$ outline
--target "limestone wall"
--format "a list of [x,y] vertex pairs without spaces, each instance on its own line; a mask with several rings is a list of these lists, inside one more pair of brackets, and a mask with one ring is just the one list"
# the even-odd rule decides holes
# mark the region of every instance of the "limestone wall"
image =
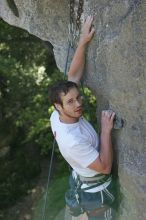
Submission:
[[[117,161],[120,185],[121,187],[121,201],[118,220],[142,220],[146,219],[146,80],[145,65],[146,51],[144,47],[144,35],[146,22],[145,18],[146,4],[144,0],[84,0],[84,7],[83,18],[92,13],[95,17],[94,24],[96,31],[94,38],[88,49],[85,74],[85,82],[93,91],[97,98],[97,116],[99,117],[100,110],[106,107],[110,107],[121,117],[125,120],[125,124],[124,128],[118,131],[114,131],[113,137],[114,141],[114,146],[117,156]],[[54,1],[48,0],[15,0],[19,13],[19,17],[15,16],[5,0],[1,0],[0,11],[1,17],[7,22],[12,25],[18,26],[26,30],[44,40],[51,42],[54,47],[55,58],[58,66],[61,70],[64,70],[65,62],[67,51],[68,26],[69,22],[69,0],[58,0]]]

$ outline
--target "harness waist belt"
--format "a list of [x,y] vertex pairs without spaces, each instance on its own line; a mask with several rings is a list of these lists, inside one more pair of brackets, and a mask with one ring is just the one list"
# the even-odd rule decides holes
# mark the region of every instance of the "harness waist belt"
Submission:
[[96,183],[102,181],[100,182],[105,181],[111,176],[108,174],[97,174],[96,176],[90,177],[86,177],[79,175],[78,176],[81,182],[84,183]]

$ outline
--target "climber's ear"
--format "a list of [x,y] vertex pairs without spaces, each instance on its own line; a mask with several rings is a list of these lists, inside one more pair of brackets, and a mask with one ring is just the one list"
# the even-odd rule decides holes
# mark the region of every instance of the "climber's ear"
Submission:
[[62,110],[62,106],[60,104],[56,103],[54,105],[56,110],[60,112]]

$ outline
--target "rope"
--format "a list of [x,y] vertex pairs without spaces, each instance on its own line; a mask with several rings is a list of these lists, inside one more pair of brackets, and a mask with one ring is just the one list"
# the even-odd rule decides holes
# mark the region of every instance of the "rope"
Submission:
[[68,47],[67,54],[65,66],[64,73],[64,79],[67,74],[68,64],[68,62],[69,57],[71,46],[72,48],[71,42],[69,40]]
[[45,218],[46,207],[47,199],[48,191],[50,180],[51,173],[53,160],[55,145],[56,141],[54,136],[53,146],[52,151],[50,164],[49,168],[47,184],[46,191],[45,200],[44,205],[42,211],[42,218],[40,219],[44,220]]

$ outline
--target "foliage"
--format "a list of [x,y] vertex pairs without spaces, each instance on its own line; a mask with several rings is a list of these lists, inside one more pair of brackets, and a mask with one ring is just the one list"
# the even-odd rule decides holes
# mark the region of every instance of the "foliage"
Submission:
[[[47,204],[45,212],[45,218],[50,220],[54,220],[55,218],[62,209],[64,208],[65,204],[64,195],[66,190],[68,186],[68,176],[63,176],[59,177],[56,177],[51,184],[48,191],[47,198]],[[44,206],[45,197],[45,193],[43,197],[37,202],[33,218],[33,220],[37,220],[41,219],[42,215],[42,211]]]
[[[64,209],[65,203],[64,195],[66,191],[66,190],[69,186],[69,170],[66,162],[60,157],[60,159],[58,159],[55,167],[53,170],[52,175],[53,176],[52,180],[51,180],[48,188],[48,192],[45,191],[41,198],[36,202],[35,207],[35,209],[32,220],[38,220],[42,218],[42,210],[44,210],[44,206],[45,200],[46,198],[46,202],[45,219],[54,220],[60,211]],[[46,192],[47,194],[47,199],[46,196]],[[62,215],[61,220],[63,217]]]
[[[48,86],[51,81],[48,76],[52,74],[55,70],[58,76],[54,60],[45,43],[30,35],[25,31],[10,26],[1,20],[0,23],[1,30],[0,35],[0,110],[0,149],[6,146],[10,146],[11,151],[9,153],[5,158],[0,159],[0,167],[1,171],[0,182],[0,208],[6,208],[15,203],[22,195],[26,194],[28,189],[32,187],[32,179],[40,173],[40,158],[39,160],[40,149],[38,152],[37,148],[42,146],[45,148],[48,145],[47,140],[51,135],[48,129],[49,124],[48,123],[49,119],[48,110],[49,103],[48,96]],[[26,150],[28,145],[30,150],[26,151]],[[50,69],[47,67],[49,62]],[[48,132],[50,136],[48,138]],[[43,139],[45,135],[46,139]]]
[[94,127],[98,132],[99,128],[99,127],[97,123],[96,112],[96,98],[92,93],[92,92],[89,88],[85,87],[83,89],[82,87],[82,92],[84,100],[84,107],[85,111],[84,112],[84,116]]
[[[42,152],[47,152],[48,148],[48,140],[51,140],[51,134],[49,128],[49,116],[50,108],[48,112],[49,105],[48,94],[48,88],[52,81],[48,76],[52,74],[53,70],[53,80],[57,80],[60,76],[59,72],[56,68],[55,63],[53,60],[52,55],[40,40],[17,28],[13,28],[1,21],[0,25],[2,30],[0,34],[1,41],[0,48],[1,52],[0,59],[0,106],[3,106],[0,110],[0,120],[3,127],[3,134],[5,129],[8,134],[8,124],[11,124],[10,128],[9,133],[12,133],[11,129],[16,131],[16,137],[18,133],[22,136],[19,139],[19,144],[27,143],[27,142],[32,140],[42,146]],[[48,64],[51,67],[48,70]],[[10,144],[9,139],[7,144]]]
[[22,147],[20,148],[13,149],[13,154],[6,159],[8,160],[0,160],[1,173],[0,178],[0,209],[4,209],[14,204],[18,199],[20,197],[27,194],[27,190],[33,187],[35,181],[31,182],[33,178],[40,173],[40,167],[39,160],[33,160],[37,158],[34,154],[26,153],[24,149],[24,147],[23,146],[23,150]]

